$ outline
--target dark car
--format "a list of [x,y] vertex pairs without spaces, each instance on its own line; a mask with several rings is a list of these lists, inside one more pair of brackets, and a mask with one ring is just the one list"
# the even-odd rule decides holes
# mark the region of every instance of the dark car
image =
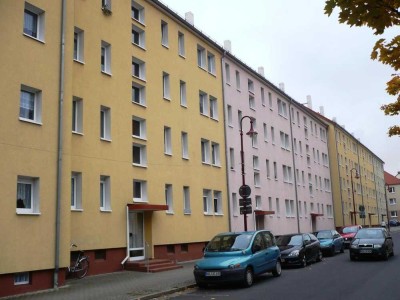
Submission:
[[350,260],[355,260],[361,257],[374,257],[381,258],[387,260],[389,256],[394,256],[393,246],[393,242],[392,238],[389,233],[385,228],[365,228],[359,230],[352,241],[350,245]]
[[290,266],[295,265],[305,267],[308,263],[313,262],[322,261],[322,253],[320,247],[320,243],[317,238],[313,234],[309,233],[304,233],[302,234],[292,234],[282,235],[277,238],[276,242],[281,252],[281,258],[282,266]]
[[350,226],[346,226],[341,229],[340,233],[344,240],[345,248],[349,248],[349,246],[352,240],[356,234],[362,227],[361,225],[348,225]]
[[389,220],[389,226],[391,227],[400,226],[400,221],[394,219],[390,219],[392,220]]
[[333,256],[334,254],[339,252],[342,253],[344,252],[344,240],[342,236],[335,230],[322,230],[318,232],[317,232],[316,236],[320,242],[321,251],[322,251],[324,255],[327,254]]

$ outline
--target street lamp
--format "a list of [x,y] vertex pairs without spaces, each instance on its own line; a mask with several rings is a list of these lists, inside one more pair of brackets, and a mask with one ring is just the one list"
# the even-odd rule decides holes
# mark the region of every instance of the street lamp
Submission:
[[243,208],[244,214],[243,212],[244,220],[244,231],[247,231],[247,206],[246,199],[250,194],[250,187],[243,195],[243,189],[246,189],[245,177],[245,173],[244,166],[245,166],[244,159],[243,142],[243,138],[242,121],[247,117],[250,121],[250,130],[245,134],[252,138],[253,136],[258,134],[257,133],[253,127],[254,118],[253,118],[249,116],[243,116],[240,121],[240,128],[241,148],[241,152],[240,150],[241,158],[241,166],[242,184],[241,188],[239,192],[244,199],[243,204]]
[[356,172],[355,177],[357,179],[361,178],[360,177],[356,168],[352,168],[350,171],[351,175],[351,180],[352,192],[353,208],[354,225],[357,225],[356,214],[355,202],[354,195],[353,177],[353,169]]
[[[385,187],[385,199],[386,207],[387,223],[388,231],[390,232],[389,216],[389,211],[388,207],[387,194],[386,190],[390,191],[388,190],[390,189],[389,185],[385,185],[387,184],[384,185],[388,188],[386,189]],[[383,222],[383,217],[382,220]]]

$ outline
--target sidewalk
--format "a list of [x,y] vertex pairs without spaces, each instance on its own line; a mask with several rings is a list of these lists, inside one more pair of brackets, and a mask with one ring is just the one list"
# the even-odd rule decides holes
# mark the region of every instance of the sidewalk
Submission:
[[180,263],[184,268],[158,273],[146,273],[130,271],[125,271],[114,273],[92,276],[81,279],[71,279],[66,282],[66,286],[62,287],[57,290],[50,290],[18,296],[6,298],[4,299],[8,299],[67,300],[73,299],[76,300],[101,300],[105,299],[110,300],[124,300],[141,299],[139,300],[153,299],[163,295],[180,291],[195,285],[193,273],[193,269],[195,261]]

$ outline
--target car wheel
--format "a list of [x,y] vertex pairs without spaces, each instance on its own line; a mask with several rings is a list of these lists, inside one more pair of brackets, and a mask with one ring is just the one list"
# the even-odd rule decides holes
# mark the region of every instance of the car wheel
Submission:
[[282,271],[281,262],[278,260],[275,266],[275,267],[272,272],[273,276],[278,277],[280,276]]
[[390,256],[393,257],[394,255],[394,248],[392,246],[392,252],[391,250]]
[[345,247],[343,243],[340,250],[340,253],[344,253],[344,249]]
[[304,254],[302,259],[301,262],[301,267],[303,268],[307,266],[307,262],[305,254]]
[[248,267],[245,272],[244,283],[245,287],[249,287],[253,285],[254,279],[254,275],[253,270],[249,267]]
[[383,256],[383,260],[387,261],[389,257],[389,252],[387,248],[386,248]]
[[[318,250],[317,259],[316,257],[316,262],[321,262],[322,260],[323,255],[321,250]],[[334,247],[333,250],[334,252]]]

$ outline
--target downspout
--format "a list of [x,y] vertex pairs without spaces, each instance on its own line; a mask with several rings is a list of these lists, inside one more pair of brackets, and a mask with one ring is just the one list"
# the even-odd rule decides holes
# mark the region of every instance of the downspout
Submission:
[[296,208],[296,209],[297,229],[299,234],[301,232],[300,229],[299,213],[298,194],[297,183],[295,158],[294,147],[293,143],[294,143],[292,123],[291,109],[292,107],[292,100],[290,97],[289,110],[289,120],[290,124],[291,142],[291,148],[293,165],[294,179],[295,192]]
[[[335,148],[336,150],[336,156],[337,162],[336,167],[338,168],[339,186],[340,201],[342,213],[342,226],[344,226],[346,225],[345,221],[345,217],[343,201],[342,190],[342,182],[340,170],[341,169],[339,164],[340,160],[340,155],[338,151],[338,143],[336,127],[334,125]],[[335,228],[337,224],[335,219]],[[334,198],[333,200],[333,204],[335,202]],[[328,154],[329,152],[329,146],[328,148]]]
[[61,26],[60,63],[59,86],[59,104],[58,127],[58,134],[57,177],[57,185],[56,190],[57,196],[56,203],[55,226],[55,259],[54,266],[55,264],[54,273],[53,288],[58,288],[59,284],[58,279],[59,272],[60,250],[60,229],[61,207],[62,178],[62,167],[63,133],[63,111],[64,89],[65,54],[65,30],[66,8],[66,0],[62,0],[61,15]]
[[[357,156],[358,160],[359,172],[360,180],[359,178],[360,184],[361,196],[362,204],[364,207],[365,209],[364,202],[364,194],[362,182],[361,168],[360,161],[360,154],[359,151]],[[364,227],[365,225],[365,218],[361,218],[363,219],[359,221],[362,221]],[[355,218],[357,217],[355,213],[354,216],[355,214]]]

